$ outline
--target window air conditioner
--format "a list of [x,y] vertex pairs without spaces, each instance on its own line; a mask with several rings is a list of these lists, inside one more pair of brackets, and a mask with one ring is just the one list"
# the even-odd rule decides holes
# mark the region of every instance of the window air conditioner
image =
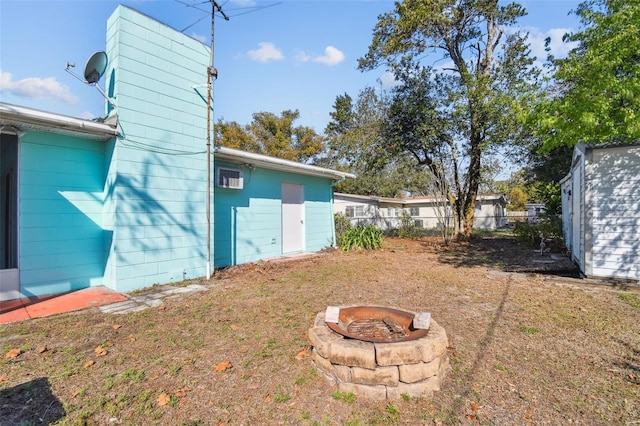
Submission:
[[216,175],[216,186],[223,188],[234,189],[243,189],[243,171],[235,169],[222,168],[218,168]]

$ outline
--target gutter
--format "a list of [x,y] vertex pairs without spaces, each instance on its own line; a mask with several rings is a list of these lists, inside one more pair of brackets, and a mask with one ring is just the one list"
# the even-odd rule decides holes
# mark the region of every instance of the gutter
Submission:
[[12,126],[21,129],[27,129],[53,132],[57,131],[62,132],[89,137],[99,140],[105,141],[110,139],[119,135],[117,128],[108,124],[91,121],[64,115],[56,114],[0,102],[0,124],[3,126]]
[[216,158],[242,164],[255,165],[269,169],[309,175],[314,176],[329,177],[335,179],[355,178],[356,176],[350,173],[341,172],[316,166],[303,164],[293,161],[243,151],[220,146],[214,147],[214,159]]

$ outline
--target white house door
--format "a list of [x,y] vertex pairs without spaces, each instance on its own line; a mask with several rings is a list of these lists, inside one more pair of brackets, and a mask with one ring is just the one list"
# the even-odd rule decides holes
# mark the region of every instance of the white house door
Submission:
[[304,250],[304,200],[303,185],[287,183],[282,183],[281,187],[282,205],[282,254],[300,252]]
[[18,215],[17,204],[18,199],[17,194],[18,136],[12,134],[0,133],[0,301],[16,299],[21,297],[19,285],[18,254],[17,227],[17,219]]

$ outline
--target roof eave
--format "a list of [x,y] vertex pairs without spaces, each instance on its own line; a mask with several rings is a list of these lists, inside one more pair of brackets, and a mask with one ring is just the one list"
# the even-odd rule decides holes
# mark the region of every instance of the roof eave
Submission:
[[218,159],[241,165],[258,167],[273,170],[326,178],[333,179],[355,178],[355,175],[346,172],[342,172],[311,165],[302,164],[296,162],[249,152],[219,146],[214,149],[214,159]]
[[78,137],[82,137],[95,140],[105,141],[118,136],[119,134],[117,127],[111,125],[58,114],[51,113],[29,108],[4,103],[0,103],[0,125],[8,127],[12,127],[22,131],[31,130],[65,134]]

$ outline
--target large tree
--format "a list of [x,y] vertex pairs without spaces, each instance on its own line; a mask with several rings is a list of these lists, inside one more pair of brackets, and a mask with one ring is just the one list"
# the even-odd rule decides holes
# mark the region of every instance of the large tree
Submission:
[[317,156],[324,151],[323,137],[315,132],[312,128],[305,126],[294,126],[294,121],[299,118],[299,111],[286,110],[279,116],[269,112],[262,112],[254,113],[252,122],[244,127],[235,122],[226,122],[219,120],[215,127],[216,144],[233,148],[280,158],[305,163],[314,162]]
[[[396,3],[395,10],[380,16],[373,33],[373,39],[368,52],[359,62],[360,70],[369,70],[383,65],[389,68],[400,81],[418,75],[425,75],[422,87],[437,113],[430,123],[441,135],[426,135],[426,149],[414,150],[418,163],[427,166],[438,162],[432,153],[447,151],[453,166],[453,172],[449,172],[451,195],[455,199],[456,223],[459,236],[470,237],[472,233],[476,198],[480,184],[483,156],[497,149],[508,149],[521,143],[528,138],[523,125],[537,94],[537,72],[533,65],[525,35],[515,32],[506,33],[506,27],[514,24],[526,11],[516,3],[499,6],[497,0],[405,0]],[[421,141],[398,134],[405,147],[410,147]]]
[[328,151],[323,165],[356,173],[357,178],[348,180],[337,187],[338,191],[364,195],[374,195],[391,197],[402,196],[409,192],[417,192],[426,185],[427,175],[421,170],[417,168],[414,160],[403,153],[399,155],[385,145],[383,131],[388,115],[386,102],[373,88],[368,87],[360,91],[355,103],[349,94],[338,95],[334,104],[334,110],[330,114],[332,119],[328,124],[325,130]]
[[609,141],[628,142],[640,139],[640,2],[627,0],[593,0],[581,3],[576,11],[582,23],[581,31],[565,35],[565,42],[577,42],[577,47],[570,51],[568,56],[560,59],[550,58],[554,71],[548,99],[539,107],[538,124],[538,133],[543,140],[543,148],[547,151],[564,146],[571,147],[581,141],[595,143]]

